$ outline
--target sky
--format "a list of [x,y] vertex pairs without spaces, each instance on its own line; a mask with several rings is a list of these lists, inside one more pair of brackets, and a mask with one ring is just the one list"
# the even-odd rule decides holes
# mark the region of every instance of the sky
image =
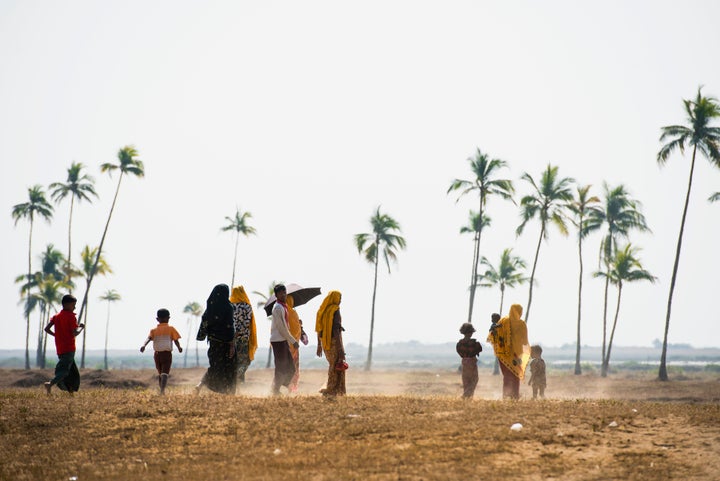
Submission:
[[[720,3],[713,1],[500,2],[478,1],[216,1],[32,2],[1,0],[0,5],[0,210],[0,300],[4,306],[0,349],[24,348],[26,326],[15,278],[27,271],[29,223],[12,219],[12,206],[26,201],[28,187],[65,181],[71,162],[82,162],[94,180],[99,199],[76,204],[72,232],[74,260],[85,245],[98,246],[118,178],[99,171],[101,163],[116,162],[120,147],[135,145],[145,166],[145,177],[123,179],[103,252],[114,273],[94,279],[88,309],[87,348],[102,350],[109,316],[109,349],[138,348],[154,325],[156,309],[165,307],[184,338],[194,329],[183,309],[190,301],[204,304],[214,285],[231,282],[235,234],[220,231],[237,209],[252,213],[249,222],[258,234],[240,238],[235,279],[249,291],[266,292],[275,280],[341,291],[346,343],[368,344],[374,269],[355,249],[354,234],[371,231],[370,218],[377,208],[397,220],[407,244],[389,271],[380,268],[375,313],[375,342],[455,342],[467,314],[473,238],[459,232],[477,203],[477,197],[446,194],[452,180],[473,178],[467,160],[478,149],[508,163],[499,176],[513,180],[518,198],[530,192],[522,173],[538,178],[549,163],[601,197],[604,183],[624,186],[641,205],[652,233],[631,234],[643,265],[658,281],[624,285],[614,344],[644,347],[663,337],[670,279],[689,171],[689,155],[676,154],[661,169],[656,160],[662,126],[686,122],[682,99],[692,99],[701,85],[705,95],[720,96],[719,29]],[[720,204],[706,201],[720,186],[720,170],[701,157],[696,165],[668,340],[703,347],[720,347],[720,318],[712,306],[720,260]],[[546,346],[573,344],[576,336],[578,265],[576,238],[552,229],[540,249],[529,324],[529,341]],[[481,253],[496,265],[505,247],[532,265],[540,224],[532,220],[518,238],[519,208],[510,202],[491,197],[487,207],[493,225],[483,233]],[[602,342],[603,282],[591,276],[598,268],[599,233],[586,239],[581,343],[596,346]],[[33,271],[48,243],[67,252],[69,201],[56,205],[52,222],[36,221],[33,233]],[[484,288],[477,291],[474,318],[482,340],[491,313],[499,310],[499,288]],[[511,303],[528,304],[528,284],[506,291],[504,312]],[[297,309],[311,332],[322,296]],[[256,310],[260,343],[268,342],[269,322]],[[123,298],[110,306],[97,298],[112,288]],[[38,331],[38,314],[31,315],[31,351]],[[615,309],[615,290],[610,291],[610,313]]]

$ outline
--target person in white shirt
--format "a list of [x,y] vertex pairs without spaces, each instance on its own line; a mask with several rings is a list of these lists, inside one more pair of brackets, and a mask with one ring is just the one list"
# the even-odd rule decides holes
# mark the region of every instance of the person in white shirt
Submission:
[[291,344],[296,350],[299,346],[298,340],[293,337],[289,330],[287,319],[288,319],[288,309],[286,303],[287,291],[285,285],[279,284],[274,287],[274,291],[276,298],[276,304],[273,306],[270,339],[274,357],[275,369],[272,388],[273,395],[279,395],[281,386],[288,387],[295,373],[295,368],[292,356],[289,347]]

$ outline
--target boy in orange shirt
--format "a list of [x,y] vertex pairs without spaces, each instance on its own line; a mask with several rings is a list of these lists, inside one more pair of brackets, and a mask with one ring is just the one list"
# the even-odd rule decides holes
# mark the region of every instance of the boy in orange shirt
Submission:
[[145,348],[150,341],[153,341],[154,357],[156,368],[159,374],[160,395],[164,395],[165,390],[172,362],[172,343],[174,342],[177,347],[179,352],[182,353],[182,348],[179,342],[180,336],[176,329],[169,325],[170,315],[168,309],[159,309],[157,312],[157,319],[158,323],[157,327],[151,330],[145,342],[140,349],[140,353],[144,352]]

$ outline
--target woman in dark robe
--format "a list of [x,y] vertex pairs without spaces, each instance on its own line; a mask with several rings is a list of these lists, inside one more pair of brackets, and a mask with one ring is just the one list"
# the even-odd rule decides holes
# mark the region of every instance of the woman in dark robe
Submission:
[[229,287],[225,284],[220,284],[215,286],[207,301],[206,307],[197,336],[197,340],[203,340],[207,338],[209,345],[208,353],[209,367],[201,381],[196,387],[197,393],[204,386],[215,392],[222,393],[234,393],[236,388],[237,357],[235,350],[234,337],[235,333],[234,326],[233,308],[229,300]]

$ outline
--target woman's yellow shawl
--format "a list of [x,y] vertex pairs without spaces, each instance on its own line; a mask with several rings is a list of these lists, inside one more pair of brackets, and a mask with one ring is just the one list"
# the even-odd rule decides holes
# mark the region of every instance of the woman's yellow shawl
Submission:
[[231,303],[245,303],[250,305],[252,316],[251,320],[248,347],[248,353],[250,361],[254,360],[254,355],[258,347],[257,336],[257,332],[255,318],[249,298],[246,293],[243,286],[237,286],[232,289],[232,293],[229,299]]
[[329,351],[331,346],[332,336],[332,326],[334,314],[338,311],[341,298],[341,293],[338,291],[330,291],[323,301],[317,313],[315,330],[319,336],[324,350]]
[[512,304],[508,317],[503,317],[498,323],[496,330],[488,335],[487,341],[493,345],[494,351],[499,361],[521,380],[524,379],[524,373],[530,357],[530,348],[528,340],[526,323],[521,319],[522,311],[522,307],[518,304]]
[[[286,305],[288,309],[287,315],[288,327],[291,334],[295,339],[299,340],[301,336],[301,327],[299,315],[294,308],[294,299],[292,295],[288,293],[286,300]],[[296,349],[291,345],[289,345],[291,352],[294,353]]]

